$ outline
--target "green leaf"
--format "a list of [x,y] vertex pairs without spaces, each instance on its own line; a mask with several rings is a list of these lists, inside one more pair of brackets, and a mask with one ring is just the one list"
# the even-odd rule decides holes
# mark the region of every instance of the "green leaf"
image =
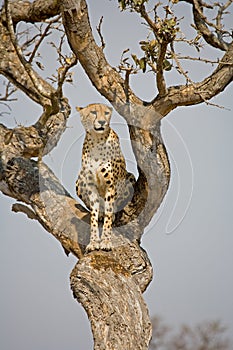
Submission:
[[143,72],[144,74],[146,71],[146,61],[145,57],[144,57],[140,59],[139,62],[139,66],[140,68]]
[[139,60],[137,56],[135,54],[131,54],[131,56],[133,59],[136,65],[140,64],[139,63]]
[[169,61],[165,59],[163,62],[163,69],[166,71],[170,71],[172,69],[172,65]]

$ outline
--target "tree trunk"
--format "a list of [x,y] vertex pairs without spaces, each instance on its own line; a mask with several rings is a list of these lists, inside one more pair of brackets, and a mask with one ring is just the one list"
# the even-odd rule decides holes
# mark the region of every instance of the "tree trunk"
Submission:
[[[82,304],[86,311],[90,320],[94,339],[94,349],[112,350],[115,349],[121,350],[132,349],[148,349],[152,331],[148,311],[142,296],[142,292],[139,285],[127,268],[124,268],[119,261],[112,256],[112,254],[101,252],[93,252],[80,260],[71,273],[71,287],[75,297]],[[113,254],[118,257],[118,254]]]

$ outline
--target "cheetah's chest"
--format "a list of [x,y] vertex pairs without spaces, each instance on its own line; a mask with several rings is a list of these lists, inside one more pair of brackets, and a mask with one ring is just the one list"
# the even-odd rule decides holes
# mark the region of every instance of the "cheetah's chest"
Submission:
[[106,143],[101,143],[84,145],[83,153],[82,168],[83,175],[90,181],[93,182],[98,189],[99,194],[103,197],[106,191],[106,187],[114,184],[118,187],[121,181],[121,179],[125,177],[125,162],[118,143],[112,142],[104,142]]
[[111,160],[110,153],[106,146],[104,148],[99,145],[98,145],[94,147],[93,146],[84,152],[83,153],[82,166],[89,172],[96,173],[102,169],[107,164],[111,162]]

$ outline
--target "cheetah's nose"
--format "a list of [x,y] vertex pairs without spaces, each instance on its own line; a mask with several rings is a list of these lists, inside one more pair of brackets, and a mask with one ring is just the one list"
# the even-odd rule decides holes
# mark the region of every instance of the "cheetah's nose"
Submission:
[[99,120],[98,122],[101,126],[102,128],[106,123],[106,121],[102,120]]

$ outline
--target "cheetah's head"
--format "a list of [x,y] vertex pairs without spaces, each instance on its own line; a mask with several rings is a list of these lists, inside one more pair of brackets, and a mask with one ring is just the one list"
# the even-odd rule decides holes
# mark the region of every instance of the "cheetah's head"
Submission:
[[111,117],[112,112],[112,108],[103,104],[89,104],[88,106],[81,108],[83,107],[76,107],[76,110],[80,112],[81,121],[86,131],[93,131],[97,133],[104,133],[109,131],[109,125]]

